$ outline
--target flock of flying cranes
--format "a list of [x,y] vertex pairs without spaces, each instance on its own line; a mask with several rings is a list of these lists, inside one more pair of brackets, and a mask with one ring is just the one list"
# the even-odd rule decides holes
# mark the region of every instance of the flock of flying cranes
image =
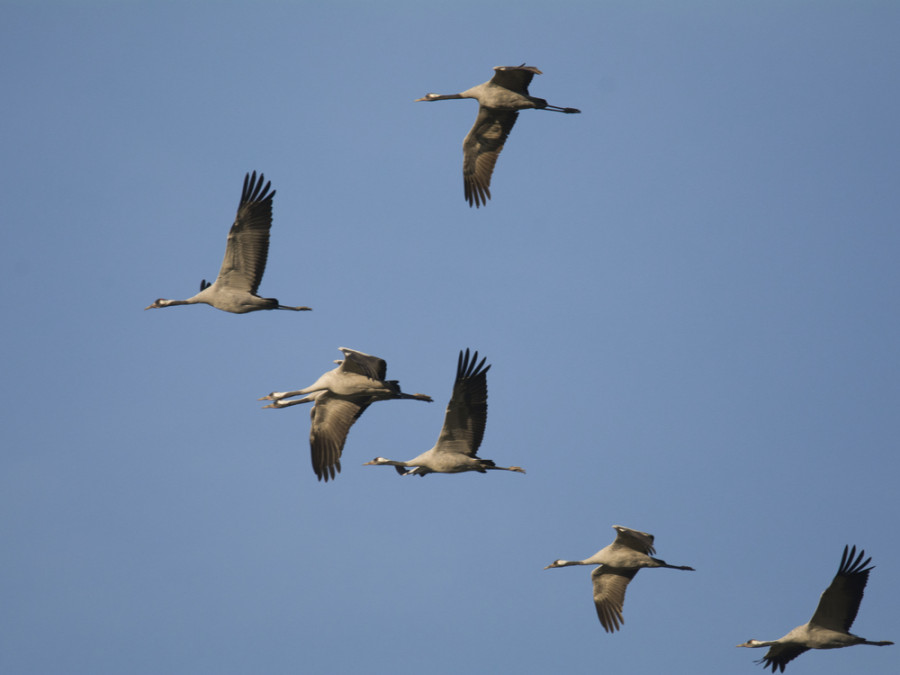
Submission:
[[[339,366],[321,375],[312,385],[295,391],[270,393],[259,400],[273,401],[264,408],[282,408],[312,402],[310,442],[313,469],[319,481],[334,479],[341,469],[340,459],[351,426],[373,402],[392,399],[433,400],[428,395],[403,393],[397,380],[386,380],[386,360],[341,346],[344,358],[334,362]],[[309,311],[310,307],[281,305],[277,299],[257,296],[267,259],[275,190],[255,172],[246,175],[235,221],[229,231],[223,263],[213,284],[202,279],[199,293],[184,300],[156,299],[147,309],[199,303],[237,314],[270,309]],[[470,206],[481,207],[490,199],[490,182],[495,164],[520,111],[531,108],[572,114],[580,110],[555,106],[528,94],[528,86],[539,69],[523,65],[495,67],[493,79],[452,96],[427,93],[420,101],[472,98],[479,102],[478,117],[463,142],[464,195]],[[477,457],[487,418],[487,373],[491,366],[467,349],[459,353],[455,381],[439,438],[431,449],[405,462],[377,457],[364,465],[392,465],[402,476],[496,470],[526,473],[520,466],[498,467],[493,461]],[[837,574],[824,592],[810,621],[775,641],[750,640],[737,647],[770,648],[758,662],[773,672],[784,671],[786,664],[809,649],[831,649],[861,644],[878,646],[893,645],[891,641],[870,641],[850,633],[872,568],[863,551],[845,546]],[[654,557],[654,535],[616,525],[616,540],[588,558],[578,561],[556,560],[544,569],[580,565],[597,565],[591,574],[594,600],[600,624],[608,632],[615,632],[625,623],[622,612],[626,587],[641,568],[665,568],[693,571],[693,567],[672,565]]]

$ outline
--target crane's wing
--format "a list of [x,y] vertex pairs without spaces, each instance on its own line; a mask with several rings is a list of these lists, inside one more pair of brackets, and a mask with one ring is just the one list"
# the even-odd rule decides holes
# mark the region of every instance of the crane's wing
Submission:
[[264,177],[261,173],[257,179],[255,171],[245,176],[242,194],[236,217],[228,235],[225,256],[216,281],[221,286],[256,294],[259,285],[264,273],[267,259],[270,229],[272,224],[272,201],[275,194],[274,190],[270,192],[270,181],[263,185]]
[[319,480],[334,479],[341,469],[340,458],[350,428],[371,403],[372,399],[368,399],[363,403],[334,396],[326,391],[318,396],[310,413],[311,417],[310,444],[312,466]]
[[762,664],[764,669],[770,667],[772,673],[779,671],[784,672],[786,664],[801,654],[810,649],[797,643],[785,643],[772,645],[763,657],[755,662]]
[[617,533],[614,543],[631,549],[647,555],[651,555],[655,553],[655,549],[653,545],[654,540],[654,536],[648,533],[635,530],[621,526],[613,526]]
[[622,613],[626,588],[638,570],[613,570],[601,566],[594,569],[591,575],[593,586],[594,601],[599,619],[606,632],[615,632],[625,622]]
[[540,70],[535,67],[530,67],[523,64],[519,66],[499,66],[494,68],[495,73],[491,80],[492,83],[520,93],[527,94],[529,85],[535,74],[543,74]]
[[469,348],[459,354],[457,372],[452,395],[446,410],[443,426],[434,449],[439,452],[452,452],[474,457],[482,441],[487,417],[487,388],[486,375],[491,366],[485,366],[486,357],[477,364],[478,356],[477,350],[470,358]]
[[871,558],[863,560],[865,553],[862,549],[857,557],[855,546],[851,549],[845,545],[839,570],[830,585],[822,594],[818,605],[810,622],[824,628],[848,633],[856,617],[872,567],[865,567],[870,563]]
[[480,106],[476,122],[465,138],[463,144],[464,160],[463,167],[465,199],[472,205],[478,207],[485,204],[491,197],[489,188],[495,163],[518,116],[517,111],[493,109]]
[[347,348],[340,347],[339,350],[344,354],[345,358],[338,368],[346,372],[352,372],[372,379],[382,381],[386,376],[386,361],[378,357]]

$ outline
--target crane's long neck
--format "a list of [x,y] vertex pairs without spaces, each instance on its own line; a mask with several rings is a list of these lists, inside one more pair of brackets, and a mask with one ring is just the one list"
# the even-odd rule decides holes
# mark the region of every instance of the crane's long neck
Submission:
[[309,402],[315,401],[317,395],[309,395],[300,399],[287,401],[282,399],[298,394],[292,392],[288,392],[282,395],[276,393],[269,396],[278,396],[277,398],[260,400],[273,400],[274,402],[262,408],[274,408],[279,409]]
[[777,640],[769,641],[750,640],[745,643],[737,646],[740,647],[757,648],[766,647],[770,647],[780,643]]
[[384,465],[398,467],[402,467],[407,468],[415,465],[412,465],[405,461],[391,460],[382,457],[378,457],[364,465]]
[[415,466],[405,461],[390,460],[383,457],[377,457],[371,461],[364,464],[364,466],[375,465],[393,466],[397,472],[401,476],[410,474],[416,471],[418,467],[412,471],[407,471],[408,467]]
[[597,563],[592,563],[585,560],[572,561],[564,560],[558,560],[547,567],[561,567],[579,565],[588,565],[595,564]]
[[415,101],[432,101],[456,99],[471,98],[473,96],[468,96],[466,91],[461,93],[440,95],[442,94],[431,93],[424,95],[426,96]]
[[184,300],[164,299],[162,298],[158,299],[144,309],[168,307],[179,305],[196,304],[205,301],[203,300],[198,300],[196,296]]
[[[294,390],[296,391],[280,392],[273,392],[265,396],[258,399],[259,400],[269,400],[279,402],[283,399],[302,395],[308,393],[308,390]],[[285,402],[282,406],[274,405],[270,407],[284,407],[284,405],[291,405],[313,401],[317,398],[319,392],[315,392],[302,399],[291,402]]]

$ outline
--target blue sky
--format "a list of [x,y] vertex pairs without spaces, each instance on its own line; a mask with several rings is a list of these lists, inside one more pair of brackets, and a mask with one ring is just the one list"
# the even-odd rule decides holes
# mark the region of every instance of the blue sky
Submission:
[[[760,673],[761,650],[734,649],[748,638],[775,639],[809,618],[847,543],[865,548],[876,566],[852,631],[873,640],[900,639],[900,546],[897,497],[900,382],[898,287],[900,5],[887,2],[763,2],[734,2],[180,3],[6,3],[0,34],[2,180],[8,244],[3,250],[3,448],[0,458],[0,671],[12,673],[597,673]],[[339,479],[318,484],[309,464],[308,409],[262,410],[258,396],[308,385],[338,357],[340,345],[380,355],[406,391],[431,394],[435,404],[389,401],[371,407],[350,433]],[[246,171],[263,171],[276,190],[271,250],[260,294],[315,311],[232,315],[203,306],[142,311],[155,297],[187,298],[217,272]],[[583,115],[523,111],[495,170],[490,204],[476,211],[463,200],[460,143],[477,115],[475,102],[413,103],[427,92],[456,93],[490,78],[493,65],[539,66],[530,92]],[[410,459],[436,441],[461,347],[476,349],[490,362],[488,423],[480,455],[527,471],[401,479],[390,468],[361,466],[375,456]],[[660,558],[698,571],[644,570],[629,588],[622,631],[606,635],[594,615],[588,568],[542,570],[554,558],[585,558],[612,541],[614,523],[654,533]],[[857,648],[805,654],[787,667],[790,673],[896,673],[899,648]]]

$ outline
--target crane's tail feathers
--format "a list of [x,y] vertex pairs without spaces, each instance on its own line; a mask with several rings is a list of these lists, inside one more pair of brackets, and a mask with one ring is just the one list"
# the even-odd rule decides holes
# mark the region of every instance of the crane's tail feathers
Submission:
[[[433,398],[427,395],[422,394],[418,393],[413,394],[401,393],[399,394],[399,398],[404,399],[409,399],[420,400],[428,402],[433,402]],[[390,382],[396,382],[395,380]]]
[[561,107],[548,104],[544,109],[546,110],[560,112],[569,114],[580,113],[582,112],[578,109],[567,107]]

